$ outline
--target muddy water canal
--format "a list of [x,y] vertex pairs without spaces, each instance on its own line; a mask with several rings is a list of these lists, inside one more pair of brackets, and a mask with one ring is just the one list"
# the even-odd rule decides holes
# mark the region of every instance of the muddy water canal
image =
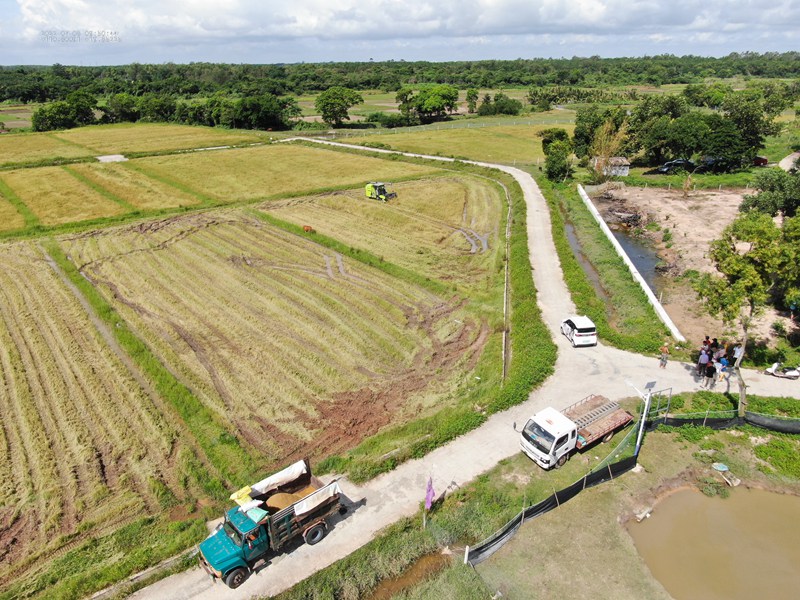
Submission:
[[655,508],[651,516],[640,523],[632,522],[627,528],[637,548],[653,575],[675,599],[731,600],[761,598],[800,598],[800,497],[736,487],[728,498],[708,497],[695,490],[682,490],[661,501]]

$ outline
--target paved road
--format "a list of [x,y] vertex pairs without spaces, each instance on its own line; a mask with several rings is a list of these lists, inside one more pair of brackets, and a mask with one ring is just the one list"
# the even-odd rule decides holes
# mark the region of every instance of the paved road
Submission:
[[783,158],[779,163],[779,167],[785,171],[789,171],[795,167],[797,162],[800,157],[800,152],[795,152]]
[[[342,491],[358,506],[332,529],[324,541],[316,546],[301,546],[291,553],[276,558],[237,590],[230,590],[222,584],[213,584],[200,568],[172,576],[134,594],[134,598],[163,599],[206,598],[210,599],[245,598],[276,594],[353,552],[368,542],[383,528],[418,511],[424,498],[426,482],[431,475],[437,495],[450,486],[465,484],[492,468],[501,460],[519,452],[518,436],[512,429],[512,422],[522,423],[532,414],[549,405],[561,408],[592,393],[601,393],[614,400],[635,395],[626,380],[643,389],[645,382],[656,381],[656,389],[672,388],[674,392],[699,389],[693,365],[670,362],[665,370],[659,370],[657,356],[642,356],[602,345],[591,348],[573,349],[559,331],[560,321],[575,310],[564,281],[550,231],[550,217],[544,198],[532,177],[523,171],[508,166],[474,163],[499,169],[513,175],[523,189],[528,210],[527,225],[531,263],[540,307],[559,349],[556,373],[523,404],[493,416],[481,427],[432,452],[422,459],[406,462],[394,470],[360,486],[342,480]],[[800,383],[744,371],[751,393],[773,395],[796,396],[800,393]],[[450,160],[426,156],[438,160]]]

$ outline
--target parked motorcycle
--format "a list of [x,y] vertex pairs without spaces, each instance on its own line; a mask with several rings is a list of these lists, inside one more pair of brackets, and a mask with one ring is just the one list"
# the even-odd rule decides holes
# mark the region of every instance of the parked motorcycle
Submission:
[[776,377],[797,380],[800,376],[800,367],[784,367],[781,362],[777,362],[763,372],[766,374],[772,375]]

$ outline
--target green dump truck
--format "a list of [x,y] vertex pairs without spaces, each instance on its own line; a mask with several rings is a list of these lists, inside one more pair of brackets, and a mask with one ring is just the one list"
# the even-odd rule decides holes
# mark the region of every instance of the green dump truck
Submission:
[[308,459],[299,461],[253,485],[245,487],[230,496],[238,505],[227,511],[222,524],[199,547],[200,566],[215,580],[220,579],[230,588],[237,588],[248,578],[257,562],[282,551],[289,541],[301,535],[306,544],[313,545],[322,540],[328,528],[327,518],[341,509],[339,484],[335,481],[325,485],[312,475]]

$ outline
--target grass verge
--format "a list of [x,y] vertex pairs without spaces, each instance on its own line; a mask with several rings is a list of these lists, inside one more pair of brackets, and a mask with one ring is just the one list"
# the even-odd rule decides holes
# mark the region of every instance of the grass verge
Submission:
[[120,580],[168,558],[203,539],[207,533],[203,519],[170,522],[166,517],[148,517],[126,525],[109,535],[88,540],[49,562],[47,568],[38,572],[35,577],[23,579],[5,589],[0,595],[0,600],[14,600],[33,597],[59,598],[64,600],[83,598]]
[[[573,184],[555,184],[537,173],[536,180],[546,199],[550,210],[554,243],[561,263],[565,281],[569,289],[578,312],[588,315],[596,324],[600,337],[605,341],[619,348],[640,353],[654,353],[669,334],[667,329],[658,318],[641,288],[634,280],[626,266],[582,202]],[[591,263],[598,274],[603,291],[607,294],[611,309],[610,314],[605,300],[601,299],[572,251],[566,233],[565,222],[572,223],[584,255]]]

